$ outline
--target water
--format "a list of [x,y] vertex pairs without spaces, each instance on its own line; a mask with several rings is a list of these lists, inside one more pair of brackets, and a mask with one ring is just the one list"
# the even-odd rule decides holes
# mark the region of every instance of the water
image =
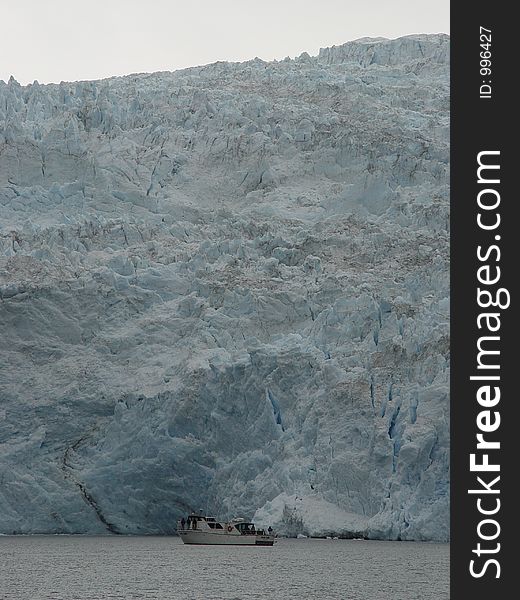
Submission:
[[158,537],[0,536],[0,600],[126,600],[137,599],[170,600],[288,600],[292,599],[305,600],[444,600],[449,598],[449,545],[443,544],[341,540],[280,540],[274,547],[186,546],[176,537]]

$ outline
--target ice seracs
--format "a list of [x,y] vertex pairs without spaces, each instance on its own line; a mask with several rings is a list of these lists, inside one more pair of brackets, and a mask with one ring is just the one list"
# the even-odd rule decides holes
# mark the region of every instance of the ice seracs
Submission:
[[[53,85],[0,84],[0,532],[174,533],[176,520],[198,506],[227,520],[238,514],[292,535],[363,536],[390,539],[447,539],[449,491],[449,272],[448,268],[449,74],[447,36],[416,36],[394,40],[364,40],[320,51],[320,55],[276,62],[219,63],[180,71]],[[323,514],[335,514],[333,528]]]

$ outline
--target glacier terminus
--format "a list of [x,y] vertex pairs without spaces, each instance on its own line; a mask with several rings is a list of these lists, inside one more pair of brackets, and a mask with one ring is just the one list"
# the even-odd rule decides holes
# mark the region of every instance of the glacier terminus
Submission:
[[449,36],[414,35],[393,40],[366,38],[279,61],[221,62],[183,70],[70,83],[20,85],[12,78],[0,86],[0,533],[78,533],[171,534],[179,517],[197,509],[229,519],[240,514],[261,527],[273,526],[280,534],[447,541],[449,531]]

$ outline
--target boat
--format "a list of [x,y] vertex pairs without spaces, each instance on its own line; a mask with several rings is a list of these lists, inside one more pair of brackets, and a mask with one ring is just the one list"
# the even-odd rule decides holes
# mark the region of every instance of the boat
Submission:
[[190,514],[187,520],[182,519],[177,522],[177,531],[184,544],[211,545],[236,545],[259,546],[273,546],[276,537],[271,530],[257,529],[253,523],[248,522],[241,518],[236,518],[226,522],[222,522],[213,517],[205,516],[201,514]]

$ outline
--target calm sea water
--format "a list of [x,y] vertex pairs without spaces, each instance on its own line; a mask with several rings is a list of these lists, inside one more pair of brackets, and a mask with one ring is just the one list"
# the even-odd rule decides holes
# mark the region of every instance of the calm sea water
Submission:
[[340,540],[279,540],[274,547],[186,546],[176,537],[0,536],[0,599],[5,600],[103,600],[107,599],[200,600],[294,599],[327,600],[444,600],[449,598],[449,546],[445,544]]

